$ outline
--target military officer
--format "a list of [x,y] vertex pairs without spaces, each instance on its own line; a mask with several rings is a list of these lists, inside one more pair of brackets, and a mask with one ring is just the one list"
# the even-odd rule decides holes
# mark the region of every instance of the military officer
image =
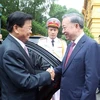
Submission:
[[[47,50],[60,60],[62,60],[63,57],[65,53],[67,46],[66,42],[64,40],[60,39],[57,37],[60,26],[60,21],[56,18],[50,18],[47,22],[46,24],[47,28],[48,37],[46,37],[40,38],[38,43],[39,45]],[[60,96],[60,92],[59,91],[61,90],[59,90],[53,95],[52,100],[59,100]]]
[[39,45],[47,50],[55,56],[60,60],[62,60],[63,57],[66,50],[67,45],[65,41],[61,39],[60,39],[57,37],[58,33],[59,30],[58,30],[60,27],[60,21],[56,18],[50,18],[47,22],[46,24],[48,33],[48,37],[46,37],[40,38],[38,43]]

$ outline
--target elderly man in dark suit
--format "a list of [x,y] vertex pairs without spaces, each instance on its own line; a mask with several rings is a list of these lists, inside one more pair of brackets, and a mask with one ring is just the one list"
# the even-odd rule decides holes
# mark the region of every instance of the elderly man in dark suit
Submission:
[[55,71],[56,75],[57,73],[61,74],[62,78],[61,76],[60,99],[61,100],[96,100],[96,89],[98,86],[99,82],[100,64],[100,48],[97,42],[86,35],[83,30],[84,24],[84,20],[83,16],[77,13],[70,13],[63,16],[62,25],[62,31],[66,37],[66,39],[71,41],[71,43],[69,45],[65,54],[65,56],[61,64],[56,69],[55,67]]
[[44,85],[48,84],[51,82],[51,78],[53,81],[54,73],[49,69],[43,73],[35,74],[33,67],[34,68],[32,61],[32,60],[29,56],[29,54],[25,45],[25,43],[29,38],[31,32],[32,34],[31,28],[32,30],[32,16],[28,14],[19,11],[13,12],[15,13],[10,14],[7,20],[7,29],[9,32],[9,34],[6,39],[5,39],[0,47],[0,73],[1,85],[2,93],[1,91],[2,96],[2,100],[37,100],[38,94],[38,87]]

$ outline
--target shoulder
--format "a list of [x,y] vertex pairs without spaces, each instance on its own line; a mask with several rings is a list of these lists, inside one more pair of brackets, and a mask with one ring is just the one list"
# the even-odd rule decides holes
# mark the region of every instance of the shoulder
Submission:
[[66,44],[66,41],[60,38],[59,39],[62,43]]
[[39,46],[40,45],[43,45],[45,42],[46,44],[47,38],[48,37],[41,37],[38,41]]
[[40,41],[44,41],[47,40],[47,37],[42,37],[38,40]]
[[61,44],[64,50],[65,49],[66,51],[67,46],[67,42],[64,40],[60,38],[59,39]]

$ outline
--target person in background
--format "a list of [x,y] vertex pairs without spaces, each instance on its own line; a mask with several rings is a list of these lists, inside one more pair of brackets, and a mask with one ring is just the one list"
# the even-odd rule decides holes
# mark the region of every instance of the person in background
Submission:
[[[47,22],[46,24],[48,33],[48,37],[40,38],[38,44],[39,45],[45,49],[47,50],[61,61],[62,61],[64,55],[67,47],[67,45],[65,41],[57,37],[60,26],[60,21],[56,18],[50,18]],[[52,100],[59,100],[60,96],[60,90],[59,90],[53,95]]]
[[62,18],[62,31],[66,38],[66,39],[71,41],[72,42],[68,45],[67,50],[61,64],[58,67],[54,68],[55,74],[56,76],[58,73],[61,74],[61,78],[60,93],[60,100],[96,100],[96,90],[98,86],[99,82],[100,64],[100,48],[97,42],[91,38],[86,35],[83,30],[84,24],[84,18],[81,14],[75,13],[68,13],[70,14],[65,14]]
[[1,88],[2,100],[37,100],[39,87],[48,84],[50,84],[53,79],[54,75],[54,72],[50,70],[52,69],[47,69],[47,70],[41,73],[37,74],[35,73],[33,64],[30,57],[29,53],[27,50],[27,46],[26,48],[25,44],[28,40],[32,31],[31,32],[32,26],[32,16],[23,12],[17,11],[8,16],[7,21],[7,29],[9,32],[9,34],[3,42],[1,46],[0,47],[0,72]]
[[3,39],[2,38],[2,34],[0,34],[0,44],[2,44]]

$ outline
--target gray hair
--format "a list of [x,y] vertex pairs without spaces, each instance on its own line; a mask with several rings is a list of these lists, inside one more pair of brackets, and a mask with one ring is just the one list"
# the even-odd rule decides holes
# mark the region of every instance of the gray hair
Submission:
[[62,18],[63,19],[69,17],[71,22],[74,23],[78,23],[81,29],[84,27],[84,18],[82,14],[74,13],[67,13],[69,14],[65,14]]

